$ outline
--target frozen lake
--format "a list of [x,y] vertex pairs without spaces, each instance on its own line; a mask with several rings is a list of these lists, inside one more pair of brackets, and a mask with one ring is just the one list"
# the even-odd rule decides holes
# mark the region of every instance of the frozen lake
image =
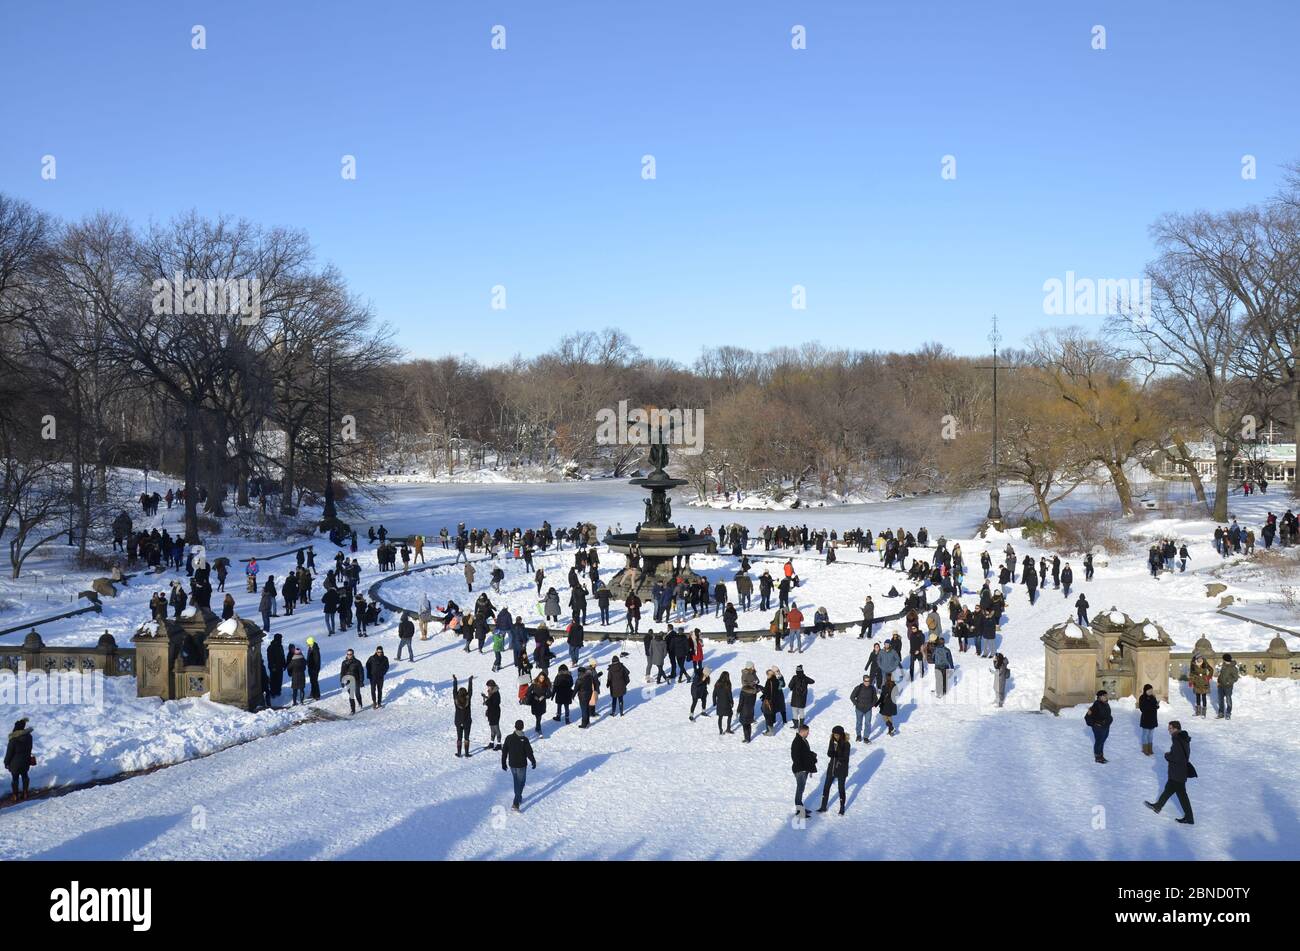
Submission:
[[[620,480],[524,484],[464,484],[430,483],[394,484],[383,486],[384,500],[364,506],[368,517],[354,521],[359,531],[382,522],[392,533],[435,535],[444,526],[453,532],[461,520],[471,527],[536,527],[545,519],[558,528],[586,520],[594,522],[601,531],[621,523],[624,531],[631,531],[641,517],[643,491]],[[674,493],[673,521],[684,528],[693,524],[698,529],[737,521],[754,529],[767,524],[792,523],[843,530],[860,527],[877,532],[887,527],[914,530],[924,524],[933,536],[970,537],[980,528],[988,509],[988,492],[983,490],[953,495],[935,495],[853,505],[814,507],[780,511],[721,510],[684,504],[689,490]],[[1118,512],[1113,490],[1108,487],[1083,487],[1052,508],[1054,513]],[[1008,516],[1025,508],[1030,498],[1026,489],[1007,487],[1002,490],[1002,509]],[[1170,498],[1191,497],[1179,486],[1170,486]]]

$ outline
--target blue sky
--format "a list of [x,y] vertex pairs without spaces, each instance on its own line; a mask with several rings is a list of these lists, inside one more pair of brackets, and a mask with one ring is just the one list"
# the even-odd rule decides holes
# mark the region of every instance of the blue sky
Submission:
[[[909,349],[936,340],[963,354],[986,351],[989,315],[998,312],[1008,344],[1044,326],[1042,282],[1056,276],[1137,277],[1152,253],[1147,228],[1161,212],[1235,206],[1266,199],[1279,185],[1282,164],[1300,159],[1300,4],[1293,2],[885,2],[878,0],[587,2],[64,2],[0,3],[0,188],[68,219],[105,208],[145,223],[191,208],[305,229],[414,355],[464,353],[488,362],[539,352],[572,330],[622,326],[648,354],[691,361],[703,345],[736,344],[760,349],[810,340],[854,349]],[[1258,157],[1258,179],[1241,179],[1242,155]],[[792,25],[806,26],[808,49],[790,49]],[[41,156],[56,156],[57,180],[41,180]],[[192,25],[207,28],[207,50],[190,49]],[[790,308],[793,284],[807,287],[807,310]],[[342,155],[356,155],[357,180],[340,177]],[[490,309],[492,286],[506,286],[507,310]],[[493,25],[506,27],[506,51],[490,49]],[[942,156],[956,156],[957,179],[940,178]],[[1090,48],[1093,25],[1106,27],[1107,50]],[[641,156],[657,160],[657,180],[641,179]]]

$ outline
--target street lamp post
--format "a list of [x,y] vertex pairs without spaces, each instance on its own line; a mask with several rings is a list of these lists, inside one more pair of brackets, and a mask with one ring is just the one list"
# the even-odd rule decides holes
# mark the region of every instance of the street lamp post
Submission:
[[326,458],[325,463],[325,481],[322,529],[331,528],[338,521],[334,494],[332,465],[333,421],[332,392],[332,355],[327,361],[327,421],[325,439]]
[[1000,526],[1004,520],[1000,505],[1000,492],[999,487],[1000,465],[999,426],[998,411],[998,369],[1012,369],[998,366],[998,347],[1002,339],[997,327],[997,317],[995,313],[992,320],[992,329],[988,338],[992,346],[992,366],[983,368],[992,370],[992,408],[991,483],[989,495],[989,507],[986,519],[988,523]]

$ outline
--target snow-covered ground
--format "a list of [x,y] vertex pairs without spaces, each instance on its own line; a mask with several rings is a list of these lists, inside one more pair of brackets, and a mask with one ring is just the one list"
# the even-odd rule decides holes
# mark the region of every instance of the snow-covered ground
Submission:
[[[869,745],[854,744],[847,815],[793,821],[788,727],[745,746],[737,735],[719,737],[714,720],[688,721],[689,687],[645,685],[640,644],[593,644],[583,651],[605,668],[612,653],[625,650],[635,679],[624,718],[601,717],[589,731],[548,721],[521,815],[509,813],[509,780],[494,753],[455,758],[450,677],[475,675],[475,693],[491,675],[491,654],[466,653],[450,634],[417,644],[417,661],[393,663],[385,708],[350,717],[338,686],[338,663],[349,646],[365,658],[379,642],[393,658],[398,644],[392,623],[363,640],[351,633],[326,639],[318,603],[271,624],[288,644],[314,633],[324,650],[321,708],[344,720],[315,720],[253,742],[238,742],[282,728],[289,713],[244,714],[195,700],[186,705],[108,697],[101,715],[51,706],[32,711],[0,706],[0,717],[35,716],[38,785],[92,775],[143,767],[237,742],[223,752],[119,782],[5,808],[0,826],[0,858],[316,858],[548,857],[563,858],[1295,858],[1300,855],[1300,793],[1292,781],[1300,759],[1300,740],[1293,728],[1300,683],[1245,681],[1239,687],[1232,721],[1194,720],[1186,690],[1160,716],[1182,718],[1200,776],[1189,788],[1199,821],[1193,829],[1174,824],[1175,803],[1157,818],[1141,807],[1164,783],[1164,759],[1141,756],[1132,701],[1117,702],[1106,766],[1095,764],[1081,709],[1056,718],[1036,712],[1043,685],[1042,631],[1072,614],[1072,599],[1048,588],[1033,608],[1018,585],[1011,592],[998,647],[1013,664],[1007,708],[995,708],[988,661],[955,652],[959,678],[948,698],[936,702],[929,677],[899,691],[901,733],[885,738],[878,719]],[[1218,614],[1205,584],[1225,583],[1239,610],[1266,610],[1276,624],[1294,617],[1282,589],[1296,582],[1295,550],[1271,564],[1218,558],[1209,542],[1212,522],[1132,522],[1133,551],[1098,559],[1097,578],[1084,586],[1078,557],[1070,558],[1095,611],[1113,606],[1160,623],[1185,650],[1205,633],[1219,649],[1261,649],[1277,632]],[[589,483],[542,486],[399,486],[373,513],[392,530],[435,534],[441,526],[594,522],[601,526],[634,519],[637,499],[626,486]],[[809,713],[814,750],[823,758],[831,725],[854,726],[850,695],[869,647],[850,633],[817,641],[802,655],[777,654],[770,645],[709,643],[706,664],[738,681],[742,664],[778,665],[789,679],[797,662],[815,679]],[[974,539],[970,505],[928,498],[796,514],[817,526],[919,526],[959,539],[971,565],[986,544],[999,551],[1004,538]],[[845,552],[836,566],[797,561],[807,591],[837,619],[854,616],[864,594],[900,577],[875,566],[875,556]],[[149,589],[141,586],[109,603],[104,614],[41,629],[48,642],[89,643],[107,626],[123,645],[144,615]],[[1141,539],[1165,533],[1188,539],[1193,558],[1186,575],[1147,576]],[[393,601],[451,592],[464,605],[461,568],[411,573],[384,586]],[[536,598],[521,564],[508,563],[506,600],[532,619]],[[1265,506],[1286,500],[1257,497],[1232,504],[1241,523],[1259,526]],[[505,724],[525,711],[513,702],[514,674],[495,674],[506,695]],[[241,614],[256,614],[239,582],[232,585]],[[379,578],[367,545],[363,586]],[[765,513],[736,515],[754,527],[775,519]],[[480,709],[472,731],[477,744],[488,738]],[[729,557],[701,563],[726,575]],[[330,546],[317,542],[319,565]]]

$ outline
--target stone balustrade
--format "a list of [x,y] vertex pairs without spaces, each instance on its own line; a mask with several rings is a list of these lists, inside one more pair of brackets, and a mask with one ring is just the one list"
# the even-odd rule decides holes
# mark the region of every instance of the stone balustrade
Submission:
[[133,648],[120,648],[110,633],[105,632],[94,647],[71,647],[47,646],[34,629],[26,637],[22,645],[0,648],[0,667],[14,671],[75,672],[99,671],[106,676],[129,676],[135,674],[136,652]]

